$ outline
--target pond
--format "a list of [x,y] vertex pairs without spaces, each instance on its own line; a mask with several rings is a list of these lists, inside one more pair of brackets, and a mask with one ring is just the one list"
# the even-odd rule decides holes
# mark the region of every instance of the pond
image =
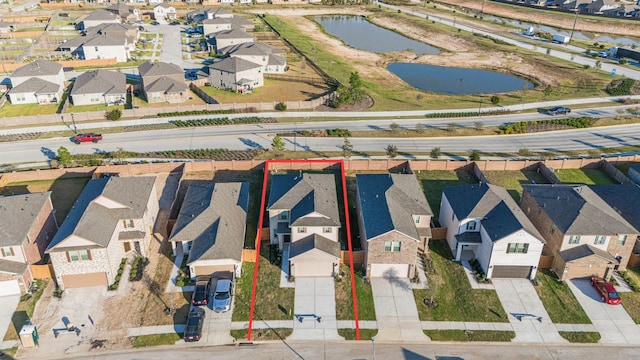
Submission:
[[526,88],[530,89],[534,87],[533,83],[527,80],[514,76],[496,72],[476,69],[445,67],[422,64],[394,62],[388,65],[387,69],[394,74],[410,85],[421,90],[432,92],[456,95],[465,94],[487,94],[517,91]]
[[365,17],[346,15],[333,15],[329,16],[315,17],[314,20],[320,24],[330,34],[340,39],[346,44],[354,48],[371,52],[380,53],[409,50],[419,55],[428,54],[436,54],[440,53],[439,49],[418,41],[409,38],[371,23]]

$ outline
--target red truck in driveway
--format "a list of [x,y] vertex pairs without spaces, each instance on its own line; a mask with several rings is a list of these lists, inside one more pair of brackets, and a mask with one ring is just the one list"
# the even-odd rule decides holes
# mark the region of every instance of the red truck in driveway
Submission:
[[96,143],[100,140],[102,140],[102,136],[101,134],[89,133],[86,133],[82,134],[78,134],[71,138],[71,139],[75,144],[79,144],[83,142],[91,142]]

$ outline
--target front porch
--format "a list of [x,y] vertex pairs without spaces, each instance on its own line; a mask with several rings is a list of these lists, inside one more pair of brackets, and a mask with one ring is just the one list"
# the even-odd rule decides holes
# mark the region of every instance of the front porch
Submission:
[[466,261],[476,258],[475,253],[479,250],[482,240],[479,232],[466,232],[461,234],[455,235],[456,242],[455,255],[455,261],[468,260]]

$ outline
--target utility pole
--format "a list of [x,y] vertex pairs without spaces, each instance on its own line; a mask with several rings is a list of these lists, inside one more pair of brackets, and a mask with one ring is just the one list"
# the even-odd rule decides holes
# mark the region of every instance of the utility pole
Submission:
[[567,44],[570,44],[573,37],[577,21],[578,17],[579,10],[576,7],[575,12],[575,14],[574,21],[570,36],[569,41]]
[[483,0],[482,3],[481,11],[480,15],[480,19],[483,19],[483,12],[484,8],[485,0]]

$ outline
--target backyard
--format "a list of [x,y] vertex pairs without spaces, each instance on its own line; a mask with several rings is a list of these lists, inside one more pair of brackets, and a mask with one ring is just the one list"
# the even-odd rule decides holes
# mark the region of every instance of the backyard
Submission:
[[421,171],[417,172],[416,176],[421,185],[430,206],[434,214],[433,218],[435,223],[438,223],[442,191],[445,187],[469,184],[474,184],[479,181],[470,169],[461,168],[455,171]]
[[588,185],[599,184],[616,184],[616,182],[603,171],[599,169],[587,168],[580,168],[578,169],[558,169],[554,171],[559,180],[566,184],[584,184]]
[[538,172],[533,170],[522,170],[518,171],[482,171],[490,183],[505,188],[515,201],[519,204],[522,191],[522,185],[527,184],[544,184],[548,183],[548,180]]

